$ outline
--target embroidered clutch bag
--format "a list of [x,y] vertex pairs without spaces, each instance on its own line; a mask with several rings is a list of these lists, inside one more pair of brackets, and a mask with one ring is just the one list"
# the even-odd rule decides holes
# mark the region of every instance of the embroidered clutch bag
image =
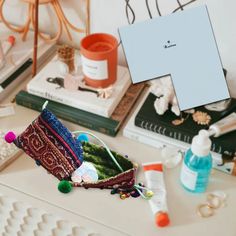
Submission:
[[17,147],[23,149],[25,153],[34,159],[38,165],[42,165],[45,169],[56,177],[60,180],[64,179],[69,180],[72,173],[82,164],[83,160],[83,152],[81,144],[78,140],[73,138],[72,134],[70,132],[51,112],[46,109],[44,109],[37,119],[32,122],[22,134],[17,137],[14,141]]
[[[104,188],[111,189],[118,193],[126,191],[130,192],[134,191],[135,185],[135,172],[137,167],[127,158],[109,149],[103,141],[91,133],[87,132],[89,134],[99,140],[102,144],[102,146],[96,145],[90,142],[86,141],[81,142],[47,109],[43,109],[42,113],[28,126],[24,132],[17,137],[12,131],[5,135],[5,140],[8,142],[14,142],[16,146],[22,149],[29,156],[34,159],[37,165],[41,165],[50,173],[60,180],[63,184],[66,183],[67,187],[63,185],[59,190],[65,193],[69,191],[72,187],[97,188]],[[81,167],[84,161],[95,167],[98,176],[97,181],[90,181],[72,182],[72,174]],[[139,195],[138,190],[135,193]],[[78,131],[77,133],[82,133]]]

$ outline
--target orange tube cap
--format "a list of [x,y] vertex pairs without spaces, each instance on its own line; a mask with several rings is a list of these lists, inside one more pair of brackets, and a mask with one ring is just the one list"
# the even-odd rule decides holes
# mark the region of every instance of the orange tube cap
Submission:
[[160,212],[156,214],[155,221],[156,225],[160,227],[164,227],[167,226],[170,222],[168,214],[163,212]]

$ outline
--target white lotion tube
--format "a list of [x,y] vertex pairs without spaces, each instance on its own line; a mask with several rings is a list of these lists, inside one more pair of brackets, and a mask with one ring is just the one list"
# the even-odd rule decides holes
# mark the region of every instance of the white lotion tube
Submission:
[[168,225],[170,221],[169,219],[168,212],[166,194],[166,189],[164,181],[163,172],[163,166],[161,162],[157,162],[153,163],[145,163],[143,164],[143,168],[145,175],[146,180],[147,188],[153,191],[154,195],[153,196],[149,201],[150,206],[153,213],[155,217],[155,221],[156,225],[160,227],[164,227]]
[[218,137],[222,135],[230,132],[236,130],[236,113],[234,112],[229,115],[215,123],[210,126],[208,131],[210,136]]

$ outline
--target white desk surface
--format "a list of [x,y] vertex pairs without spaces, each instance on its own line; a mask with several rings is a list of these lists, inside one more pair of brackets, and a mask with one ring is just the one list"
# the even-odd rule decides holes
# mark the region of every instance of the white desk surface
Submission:
[[[202,194],[191,194],[187,192],[180,186],[179,179],[179,167],[165,171],[165,179],[167,188],[169,212],[171,222],[170,226],[163,228],[157,228],[154,223],[154,219],[147,201],[140,198],[137,199],[131,198],[124,200],[120,200],[118,195],[110,195],[110,190],[74,188],[72,192],[66,195],[59,192],[57,189],[58,180],[51,175],[48,175],[45,170],[41,167],[36,166],[34,161],[24,154],[0,173],[0,194],[5,194],[24,200],[32,205],[40,206],[54,214],[60,214],[61,217],[77,220],[85,219],[83,223],[87,226],[92,225],[105,226],[111,230],[107,231],[99,230],[105,235],[111,236],[112,235],[153,236],[157,235],[164,236],[182,236],[186,235],[197,236],[201,235],[216,236],[224,235],[227,236],[236,236],[235,212],[236,206],[236,178],[217,171],[213,172],[209,186],[208,191],[221,190],[228,194],[227,206],[216,211],[216,213],[213,217],[205,219],[199,217],[196,213],[196,207],[200,204],[206,202],[206,193]],[[128,139],[122,136],[121,130],[115,139],[111,137],[95,132],[94,133],[104,140],[108,145],[111,148],[129,156],[129,158],[140,164],[146,162],[159,160],[159,150],[136,142]],[[40,113],[19,106],[15,106],[16,114],[17,115],[5,118],[0,118],[0,130],[13,130],[19,127],[26,127]],[[84,128],[67,122],[63,123],[71,130],[87,130]],[[139,170],[136,178],[140,181],[144,181],[143,173]],[[10,94],[6,101],[10,101],[20,88]],[[51,206],[50,210],[47,206]],[[25,86],[23,83],[21,87]]]

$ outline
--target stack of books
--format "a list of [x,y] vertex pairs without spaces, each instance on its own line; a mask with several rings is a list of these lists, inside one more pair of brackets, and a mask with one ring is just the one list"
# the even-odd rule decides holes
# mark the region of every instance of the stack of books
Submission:
[[144,84],[131,85],[130,75],[128,70],[126,67],[118,66],[117,81],[113,84],[111,96],[107,99],[98,97],[96,93],[88,90],[97,91],[93,88],[88,88],[84,83],[82,78],[79,86],[83,89],[76,89],[73,91],[69,90],[64,87],[64,78],[58,68],[58,64],[57,57],[54,57],[27,85],[27,91],[20,91],[16,97],[16,103],[23,106],[39,111],[42,111],[42,106],[47,99],[49,101],[48,108],[60,118],[67,120],[80,125],[112,136],[116,135],[118,131],[138,97],[146,85]]
[[[7,28],[6,28],[4,24],[0,23],[0,38],[1,42],[6,41],[10,35],[14,36],[16,40],[14,45],[7,54],[5,59],[6,63],[4,65],[0,70],[0,102],[18,85],[26,78],[30,75],[32,66],[32,59],[33,49],[34,35],[33,31],[29,31],[26,41],[22,41],[20,34],[12,32]],[[39,39],[38,50],[39,51],[38,56],[38,67],[50,56],[55,52],[55,44],[48,44],[43,41]]]
[[[208,125],[199,125],[194,122],[191,115],[180,125],[174,125],[171,121],[178,119],[169,109],[164,115],[158,115],[155,110],[154,104],[156,96],[148,91],[141,102],[129,120],[123,131],[124,136],[142,143],[144,143],[154,147],[173,146],[182,151],[186,151],[190,146],[193,137],[202,129],[208,129]],[[236,146],[235,142],[236,138],[236,130],[217,138],[212,138],[212,145],[211,149],[215,168],[229,174],[236,175],[236,162],[235,158],[236,154]],[[209,111],[203,106],[195,109],[195,110],[205,112],[212,117],[210,124],[212,124],[221,119],[227,114],[224,112]],[[236,112],[236,99],[233,98],[228,108],[228,112]]]

